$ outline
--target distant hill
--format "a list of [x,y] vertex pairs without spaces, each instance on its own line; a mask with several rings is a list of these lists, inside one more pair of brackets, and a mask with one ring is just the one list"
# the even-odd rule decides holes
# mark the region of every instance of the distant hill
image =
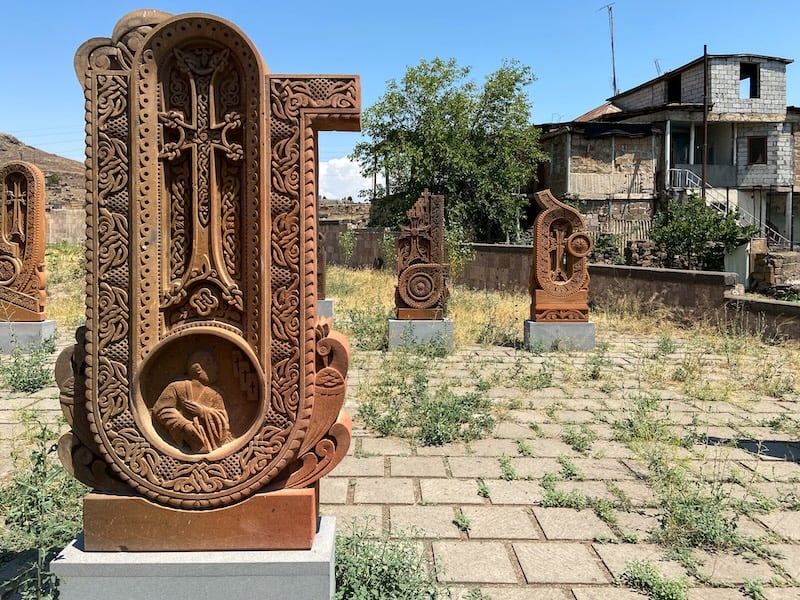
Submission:
[[48,206],[61,205],[65,207],[78,208],[82,207],[85,195],[84,188],[84,167],[83,163],[52,154],[28,145],[11,135],[0,132],[0,164],[21,160],[32,163],[39,167],[48,179],[46,198]]

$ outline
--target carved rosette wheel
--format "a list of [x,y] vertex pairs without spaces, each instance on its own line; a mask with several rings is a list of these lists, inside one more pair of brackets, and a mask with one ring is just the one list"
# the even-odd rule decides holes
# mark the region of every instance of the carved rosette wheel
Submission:
[[17,258],[9,256],[0,256],[0,285],[7,285],[11,284],[21,271],[21,263]]
[[590,254],[592,247],[592,240],[585,232],[575,232],[567,240],[567,251],[573,256],[577,258],[584,258]]
[[433,308],[440,302],[444,283],[444,274],[441,268],[435,265],[412,265],[401,274],[398,281],[398,289],[400,296],[409,307],[420,309]]

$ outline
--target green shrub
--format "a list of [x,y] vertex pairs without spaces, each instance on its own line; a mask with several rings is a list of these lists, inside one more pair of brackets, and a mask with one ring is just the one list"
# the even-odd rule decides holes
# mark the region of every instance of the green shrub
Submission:
[[0,563],[15,561],[19,565],[14,578],[6,582],[4,591],[15,591],[23,599],[49,600],[57,597],[56,584],[48,568],[49,563],[61,549],[81,531],[81,499],[88,489],[63,470],[56,458],[58,432],[43,424],[34,413],[23,415],[23,422],[27,424],[26,439],[33,446],[28,455],[15,455],[13,477],[0,487],[0,511],[4,516],[5,526],[0,529]]
[[335,573],[336,587],[335,600],[435,600],[439,598],[449,597],[449,591],[437,583],[435,574],[429,570],[422,550],[404,534],[396,532],[378,537],[371,529],[368,522],[361,523],[353,522],[351,534],[337,536]]
[[50,355],[55,351],[55,344],[54,339],[50,338],[28,352],[24,352],[18,348],[14,350],[9,358],[0,363],[0,373],[5,386],[13,391],[25,392],[29,393],[37,391],[53,383],[54,379],[52,367],[49,360]]
[[355,248],[355,236],[353,230],[348,229],[338,234],[338,243],[342,254],[343,264],[348,265],[353,257]]

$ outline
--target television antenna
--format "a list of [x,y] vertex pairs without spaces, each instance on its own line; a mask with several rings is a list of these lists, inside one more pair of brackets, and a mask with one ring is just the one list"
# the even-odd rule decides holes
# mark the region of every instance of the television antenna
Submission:
[[614,95],[618,95],[619,91],[617,84],[615,62],[614,26],[613,23],[613,8],[614,1],[608,4],[603,6],[599,10],[607,9],[608,15],[611,47],[612,67],[612,84]]

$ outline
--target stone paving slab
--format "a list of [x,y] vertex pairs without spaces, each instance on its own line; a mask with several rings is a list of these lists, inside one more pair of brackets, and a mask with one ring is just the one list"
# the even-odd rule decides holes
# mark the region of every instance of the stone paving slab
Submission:
[[[421,493],[421,501],[427,504],[485,504],[486,500],[478,495],[478,482],[473,479],[456,480],[452,479],[424,479],[419,481]],[[492,489],[493,484],[489,482],[489,488]]]
[[600,520],[592,510],[577,510],[570,508],[555,508],[533,507],[533,513],[548,540],[587,540],[599,538],[615,538],[614,534],[607,524]]
[[438,541],[432,543],[434,559],[442,581],[458,583],[518,583],[518,578],[505,543],[480,541],[473,542],[453,541]]
[[690,588],[688,591],[688,600],[746,600],[751,597],[745,595],[737,589],[717,588]]
[[673,578],[687,577],[687,571],[678,563],[664,558],[665,548],[651,544],[601,544],[597,543],[592,546],[615,579],[620,577],[625,570],[628,563],[634,561],[648,561],[654,563],[662,576]]
[[390,464],[390,473],[392,477],[428,477],[435,478],[447,476],[446,468],[443,457],[421,457],[417,456],[409,457],[393,457],[389,458]]
[[498,539],[502,540],[531,539],[539,539],[539,535],[531,517],[529,509],[510,507],[488,506],[464,506],[460,510],[469,521],[470,525],[468,534],[470,539]]
[[[466,600],[471,592],[476,589],[493,600],[574,600],[572,595],[569,590],[558,588],[535,586],[500,586],[483,585],[479,586],[472,586],[467,588],[461,587],[452,587],[453,597],[458,600]],[[640,595],[637,600],[642,600]]]
[[571,591],[574,595],[576,600],[643,600],[643,595],[628,589],[619,587],[603,586],[605,587],[585,588],[581,588],[573,587]]
[[800,541],[800,512],[794,511],[778,511],[765,514],[761,514],[754,516],[757,520],[782,538],[788,541]]
[[513,547],[527,582],[547,584],[606,584],[611,582],[611,578],[591,548],[585,544],[574,542],[516,542]]
[[540,502],[542,498],[543,490],[539,482],[522,480],[507,481],[507,480],[494,479],[483,481],[489,490],[489,495],[492,505],[527,505]]
[[777,582],[783,581],[779,574],[763,561],[753,561],[744,556],[723,552],[712,553],[696,550],[692,555],[700,561],[697,568],[698,573],[708,581],[716,585],[742,585],[746,580],[753,581],[757,580],[767,582],[773,580]]
[[457,539],[461,538],[461,533],[453,522],[456,516],[456,512],[452,506],[446,505],[429,506],[411,505],[409,506],[391,506],[389,510],[390,522],[392,530],[396,529],[405,532],[416,530],[420,533],[421,537],[430,538],[453,538]]
[[364,477],[355,479],[354,504],[415,504],[414,483],[411,478],[371,478]]

